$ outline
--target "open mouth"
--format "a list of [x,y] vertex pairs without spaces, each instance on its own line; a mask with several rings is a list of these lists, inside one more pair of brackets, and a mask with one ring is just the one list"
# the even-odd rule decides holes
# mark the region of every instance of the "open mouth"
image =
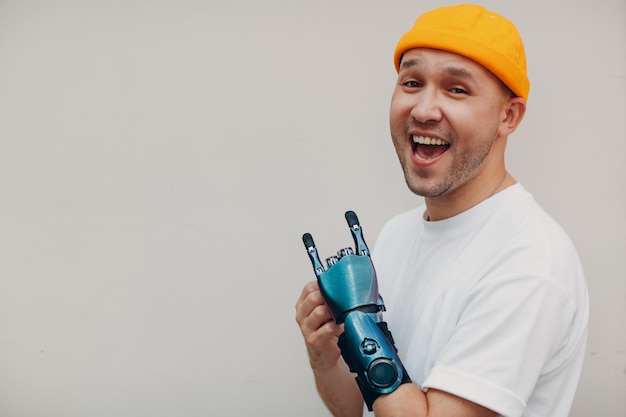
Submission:
[[413,151],[416,157],[422,160],[427,161],[432,160],[440,156],[450,148],[450,144],[440,139],[423,136],[412,136],[413,147]]

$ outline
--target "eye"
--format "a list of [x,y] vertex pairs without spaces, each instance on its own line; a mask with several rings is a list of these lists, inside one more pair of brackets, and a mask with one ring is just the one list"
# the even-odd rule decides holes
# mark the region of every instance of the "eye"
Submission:
[[408,80],[404,82],[402,84],[404,87],[413,89],[414,88],[418,88],[422,86],[423,85],[419,82],[415,80]]
[[468,91],[463,88],[459,87],[454,87],[450,89],[450,91],[451,93],[456,94],[467,95],[468,93]]

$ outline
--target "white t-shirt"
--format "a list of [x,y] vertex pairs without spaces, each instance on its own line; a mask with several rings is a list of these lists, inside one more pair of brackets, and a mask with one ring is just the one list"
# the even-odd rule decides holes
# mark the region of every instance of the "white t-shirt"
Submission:
[[424,205],[393,219],[381,230],[373,255],[373,261],[377,271],[380,291],[387,309],[383,316],[393,335],[402,361],[414,383],[425,390],[433,388],[449,392],[484,406],[506,417],[566,417],[571,407],[584,357],[588,318],[588,294],[581,266],[576,251],[567,235],[540,207],[521,184],[515,184],[454,218],[433,222],[424,221]]

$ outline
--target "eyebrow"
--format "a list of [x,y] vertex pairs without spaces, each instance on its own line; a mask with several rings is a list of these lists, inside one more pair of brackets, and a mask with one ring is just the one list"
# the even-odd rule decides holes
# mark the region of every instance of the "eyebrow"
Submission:
[[419,65],[421,61],[417,58],[413,58],[409,59],[401,59],[401,62],[400,69],[406,69]]
[[446,67],[446,71],[449,75],[466,79],[471,80],[475,80],[475,79],[472,73],[464,68],[456,67],[451,67]]

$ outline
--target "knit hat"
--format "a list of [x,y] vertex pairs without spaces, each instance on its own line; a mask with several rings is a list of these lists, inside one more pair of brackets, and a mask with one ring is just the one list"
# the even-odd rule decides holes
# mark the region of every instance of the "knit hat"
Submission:
[[524,47],[519,33],[513,23],[499,15],[480,6],[471,4],[442,7],[426,13],[419,17],[412,29],[401,37],[395,50],[394,59],[396,70],[399,71],[402,56],[407,50],[420,47],[442,50],[462,55],[482,65],[490,71],[518,96],[527,99],[530,87],[527,71]]

